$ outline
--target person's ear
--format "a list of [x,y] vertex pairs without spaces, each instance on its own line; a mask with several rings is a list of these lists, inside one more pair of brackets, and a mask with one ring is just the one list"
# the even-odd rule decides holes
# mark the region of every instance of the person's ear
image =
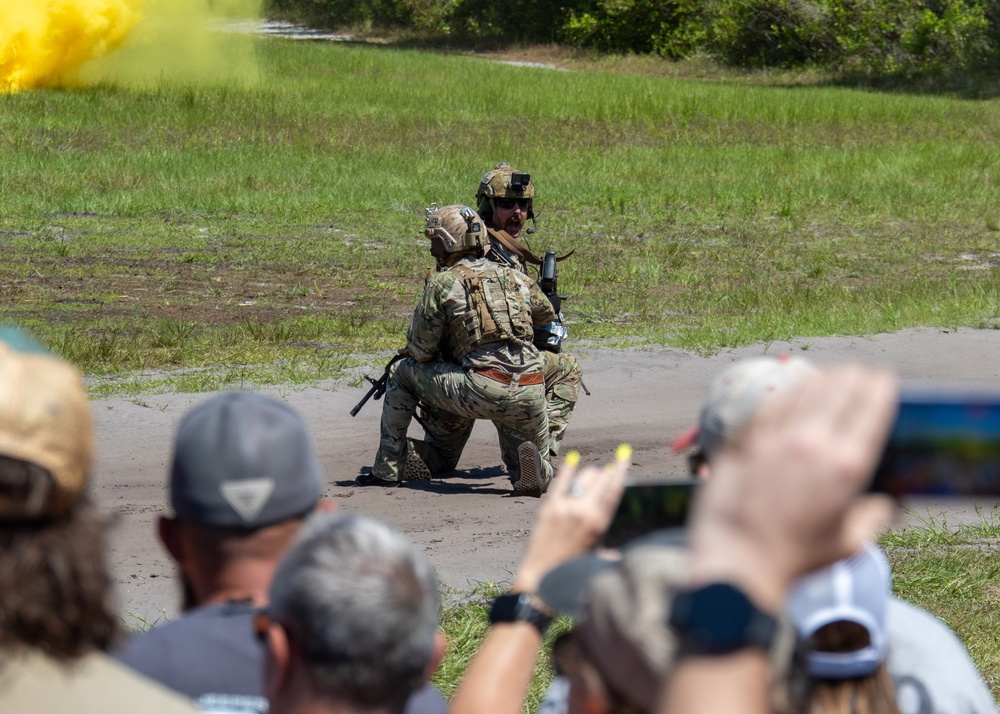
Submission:
[[424,673],[424,682],[429,682],[446,654],[447,648],[447,641],[445,636],[439,628],[435,633],[433,647],[431,655]]
[[263,682],[264,696],[271,702],[277,701],[284,692],[289,688],[292,677],[292,656],[289,639],[284,628],[274,623],[269,623],[265,646],[265,654],[263,668]]
[[165,516],[160,516],[157,523],[158,536],[161,542],[173,560],[178,563],[182,562],[183,556],[183,549],[181,543],[180,528],[177,519]]
[[697,477],[701,480],[707,480],[710,476],[710,467],[706,460],[698,466],[696,473]]

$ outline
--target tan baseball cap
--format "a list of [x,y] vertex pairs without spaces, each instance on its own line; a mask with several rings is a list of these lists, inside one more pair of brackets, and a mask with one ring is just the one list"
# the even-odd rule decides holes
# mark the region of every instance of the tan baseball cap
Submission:
[[47,352],[22,332],[13,328],[0,328],[0,455],[39,466],[52,476],[52,489],[47,498],[28,500],[0,493],[0,520],[53,517],[64,515],[77,503],[85,489],[93,458],[93,431],[91,410],[79,370],[68,362]]

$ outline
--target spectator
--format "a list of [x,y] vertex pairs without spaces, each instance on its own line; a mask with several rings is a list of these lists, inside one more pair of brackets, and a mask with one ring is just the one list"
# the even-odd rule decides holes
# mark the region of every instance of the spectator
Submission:
[[713,457],[711,477],[701,489],[690,524],[691,582],[675,599],[670,619],[684,653],[667,679],[657,712],[761,714],[769,710],[768,683],[772,671],[766,652],[766,639],[756,625],[780,610],[795,579],[855,552],[891,519],[892,501],[877,494],[862,495],[883,449],[895,411],[896,380],[887,373],[849,365],[804,380],[794,390],[783,390],[763,402],[739,433]]
[[566,463],[552,483],[548,497],[541,505],[524,557],[518,567],[510,592],[496,599],[491,612],[491,631],[467,669],[449,706],[448,714],[516,714],[522,711],[536,661],[545,633],[554,613],[537,595],[539,583],[547,572],[593,549],[608,526],[621,496],[631,456],[631,448],[623,444],[617,451],[615,464],[605,469],[592,467],[578,468],[579,456],[575,451],[567,454]]
[[[877,548],[869,546],[858,554],[807,580],[811,589],[826,584],[826,597],[833,597],[831,574],[837,572],[839,583],[854,582],[868,595],[882,595],[870,604],[880,606],[879,613],[869,612],[868,622],[882,624],[864,633],[853,631],[850,625],[831,626],[823,635],[880,635],[885,638],[871,654],[879,654],[877,665],[887,656],[885,677],[874,677],[874,669],[863,673],[865,685],[861,691],[881,704],[896,699],[880,689],[881,685],[896,683],[903,713],[950,711],[963,712],[997,712],[996,705],[964,647],[944,623],[919,608],[892,597],[888,563]],[[698,450],[692,460],[695,470],[703,479],[712,473],[715,458],[730,442],[739,439],[745,427],[767,396],[797,386],[820,372],[802,358],[781,356],[750,359],[736,363],[725,370],[710,384],[698,425],[673,443],[675,452],[696,444]],[[814,701],[855,688],[858,682],[828,682]],[[948,667],[938,666],[941,651],[952,652]],[[863,574],[862,580],[850,580],[850,573]],[[794,617],[801,614],[802,607],[789,613]]]
[[853,711],[899,714],[893,683],[885,663],[888,650],[887,621],[888,598],[891,585],[890,566],[882,551],[874,545],[867,545],[850,557],[805,577],[796,583],[790,594],[786,608],[803,642],[802,660],[805,694],[801,711],[819,714]]
[[[279,561],[311,512],[332,507],[322,497],[325,482],[305,424],[290,407],[262,395],[248,392],[223,393],[193,408],[181,421],[176,437],[170,481],[170,498],[175,517],[160,517],[159,537],[178,567],[183,587],[184,616],[133,638],[116,657],[138,671],[196,700],[203,711],[257,714],[268,710],[260,679],[264,651],[252,634],[254,609],[267,604],[267,591]],[[446,707],[440,694],[429,687],[414,697],[411,712],[441,712]]]
[[[562,707],[553,701],[553,711],[567,711],[571,714],[609,714],[613,712],[654,713],[661,684],[678,656],[677,640],[666,625],[673,595],[688,584],[689,561],[686,549],[678,545],[673,533],[663,532],[635,540],[624,548],[620,559],[612,560],[602,554],[581,557],[549,573],[539,584],[538,596],[561,614],[572,615],[576,627],[553,647],[558,663],[569,683],[567,699]],[[774,711],[788,712],[786,676],[795,641],[794,631],[789,622],[781,622],[780,633],[769,653],[776,672],[771,694]]]
[[408,539],[380,522],[356,515],[340,516],[317,514],[307,525],[302,536],[281,563],[270,589],[270,605],[257,616],[257,633],[266,643],[265,688],[273,714],[401,713],[414,692],[426,683],[444,653],[444,641],[438,631],[439,598],[437,581],[429,561]]
[[195,711],[183,698],[129,671],[104,654],[118,634],[118,619],[111,605],[111,581],[106,564],[103,525],[86,492],[94,449],[90,407],[77,369],[50,355],[23,334],[6,327],[0,331],[0,644],[3,654],[0,664],[0,711],[45,714],[69,711],[109,714],[143,712],[178,714]]
[[886,557],[877,546],[867,545],[856,554],[795,583],[786,608],[804,641],[805,694],[810,707],[801,710],[819,713],[846,711],[848,702],[856,702],[859,711],[898,712],[905,714],[997,713],[996,703],[960,640],[945,624],[925,611],[891,595],[891,571]]
[[695,445],[696,449],[689,459],[693,476],[708,477],[710,459],[731,439],[736,437],[761,404],[765,397],[792,386],[817,373],[817,369],[804,359],[782,355],[776,358],[762,357],[736,362],[721,373],[710,383],[697,425],[676,439],[671,446],[676,454]]

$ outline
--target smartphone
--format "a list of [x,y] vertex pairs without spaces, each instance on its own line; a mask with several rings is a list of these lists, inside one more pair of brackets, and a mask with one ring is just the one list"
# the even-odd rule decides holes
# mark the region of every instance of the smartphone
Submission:
[[898,415],[873,480],[872,489],[899,498],[906,496],[963,497],[1000,496],[1000,389],[994,385],[984,389],[958,388],[904,387],[901,393]]
[[654,531],[685,526],[699,481],[694,479],[661,479],[626,484],[622,498],[604,538],[604,546],[616,549],[635,538]]

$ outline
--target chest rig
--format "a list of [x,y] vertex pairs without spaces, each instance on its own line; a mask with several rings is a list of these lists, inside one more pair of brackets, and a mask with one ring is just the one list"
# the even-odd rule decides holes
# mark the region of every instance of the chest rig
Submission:
[[484,345],[507,342],[522,347],[531,344],[533,335],[530,317],[530,308],[516,279],[505,270],[492,267],[480,272],[462,264],[450,268],[464,287],[466,295],[465,305],[460,305],[448,326],[449,340],[454,359],[460,360],[473,351]]

